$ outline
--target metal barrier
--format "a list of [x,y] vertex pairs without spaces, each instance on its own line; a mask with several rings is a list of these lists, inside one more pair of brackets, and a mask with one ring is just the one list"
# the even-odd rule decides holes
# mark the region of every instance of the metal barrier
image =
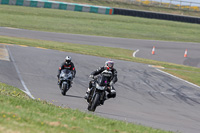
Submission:
[[182,22],[193,23],[200,24],[200,18],[198,17],[187,16],[170,14],[161,13],[153,12],[146,11],[134,10],[126,9],[114,8],[114,15],[121,15],[132,16],[141,17],[155,19],[160,19],[164,20],[177,21]]

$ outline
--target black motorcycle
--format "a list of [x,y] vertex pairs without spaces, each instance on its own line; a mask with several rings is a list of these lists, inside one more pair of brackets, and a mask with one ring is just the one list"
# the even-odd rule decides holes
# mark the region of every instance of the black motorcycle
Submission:
[[93,112],[95,111],[97,106],[103,105],[106,98],[107,92],[108,91],[110,90],[109,82],[107,81],[111,81],[109,79],[110,77],[103,75],[99,76],[97,78],[93,78],[92,83],[92,89],[89,95],[87,100],[88,104],[88,109],[89,111],[93,111]]
[[72,82],[73,78],[73,74],[71,70],[64,69],[62,70],[61,71],[59,78],[60,82],[59,87],[61,91],[62,96],[63,95],[66,95],[66,92],[70,89]]

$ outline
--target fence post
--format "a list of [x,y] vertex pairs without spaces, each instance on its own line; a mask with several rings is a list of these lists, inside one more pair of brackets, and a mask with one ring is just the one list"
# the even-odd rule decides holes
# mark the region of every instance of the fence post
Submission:
[[171,8],[171,4],[172,0],[170,0],[170,2],[168,8]]
[[139,5],[142,5],[142,0],[140,0],[139,3]]
[[192,2],[190,2],[189,12],[191,9]]

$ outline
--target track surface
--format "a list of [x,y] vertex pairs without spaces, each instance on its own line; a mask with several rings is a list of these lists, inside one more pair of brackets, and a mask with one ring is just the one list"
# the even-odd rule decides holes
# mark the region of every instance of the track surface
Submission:
[[[123,120],[166,130],[179,131],[186,133],[199,133],[200,129],[200,89],[184,82],[164,74],[153,68],[148,67],[147,65],[131,62],[115,60],[115,67],[118,71],[118,76],[119,80],[116,84],[115,87],[117,91],[117,97],[114,99],[107,100],[103,106],[97,107],[95,114],[105,117],[115,119]],[[97,68],[103,65],[106,59],[98,57],[63,52],[52,50],[47,50],[29,47],[14,46],[6,46],[15,61],[6,61],[0,60],[0,81],[17,87],[24,90],[21,84],[13,64],[15,63],[19,70],[19,72],[27,87],[34,97],[49,101],[57,105],[63,106],[67,106],[74,109],[79,109],[86,112],[87,104],[83,98],[83,97],[88,86],[89,79],[88,78],[89,74]],[[58,67],[66,55],[71,55],[77,69],[77,74],[72,88],[68,91],[67,96],[62,96],[56,84],[57,82],[56,76]]]
[[[200,43],[190,43],[176,42],[158,41],[142,40],[130,39],[118,38],[94,36],[80,35],[71,34],[57,33],[34,31],[21,29],[17,29],[2,27],[0,27],[0,35],[28,38],[46,40],[64,42],[83,44],[94,45],[113,47],[123,48],[128,49],[135,50],[139,49],[139,51],[136,55],[136,57],[139,57],[149,59],[174,63],[178,64],[182,64],[196,67],[200,67]],[[188,57],[184,59],[184,53],[187,48],[188,52]],[[155,47],[155,55],[151,55],[151,51],[154,45]]]

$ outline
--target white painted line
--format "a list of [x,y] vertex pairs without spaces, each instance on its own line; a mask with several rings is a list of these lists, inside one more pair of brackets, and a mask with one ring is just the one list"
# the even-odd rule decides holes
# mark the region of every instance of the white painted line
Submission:
[[200,88],[200,86],[197,85],[185,80],[180,78],[168,73],[163,71],[159,69],[155,69],[163,73],[173,77],[180,80],[185,82],[198,88]]
[[133,53],[133,57],[135,57],[136,53],[139,52],[139,49],[138,49]]
[[35,99],[31,94],[27,87],[26,87],[25,83],[22,78],[21,76],[18,68],[12,55],[9,48],[7,47],[9,46],[6,46],[10,55],[11,61],[13,61],[14,66],[17,72],[19,78],[23,86],[26,91],[25,92],[30,98]]

